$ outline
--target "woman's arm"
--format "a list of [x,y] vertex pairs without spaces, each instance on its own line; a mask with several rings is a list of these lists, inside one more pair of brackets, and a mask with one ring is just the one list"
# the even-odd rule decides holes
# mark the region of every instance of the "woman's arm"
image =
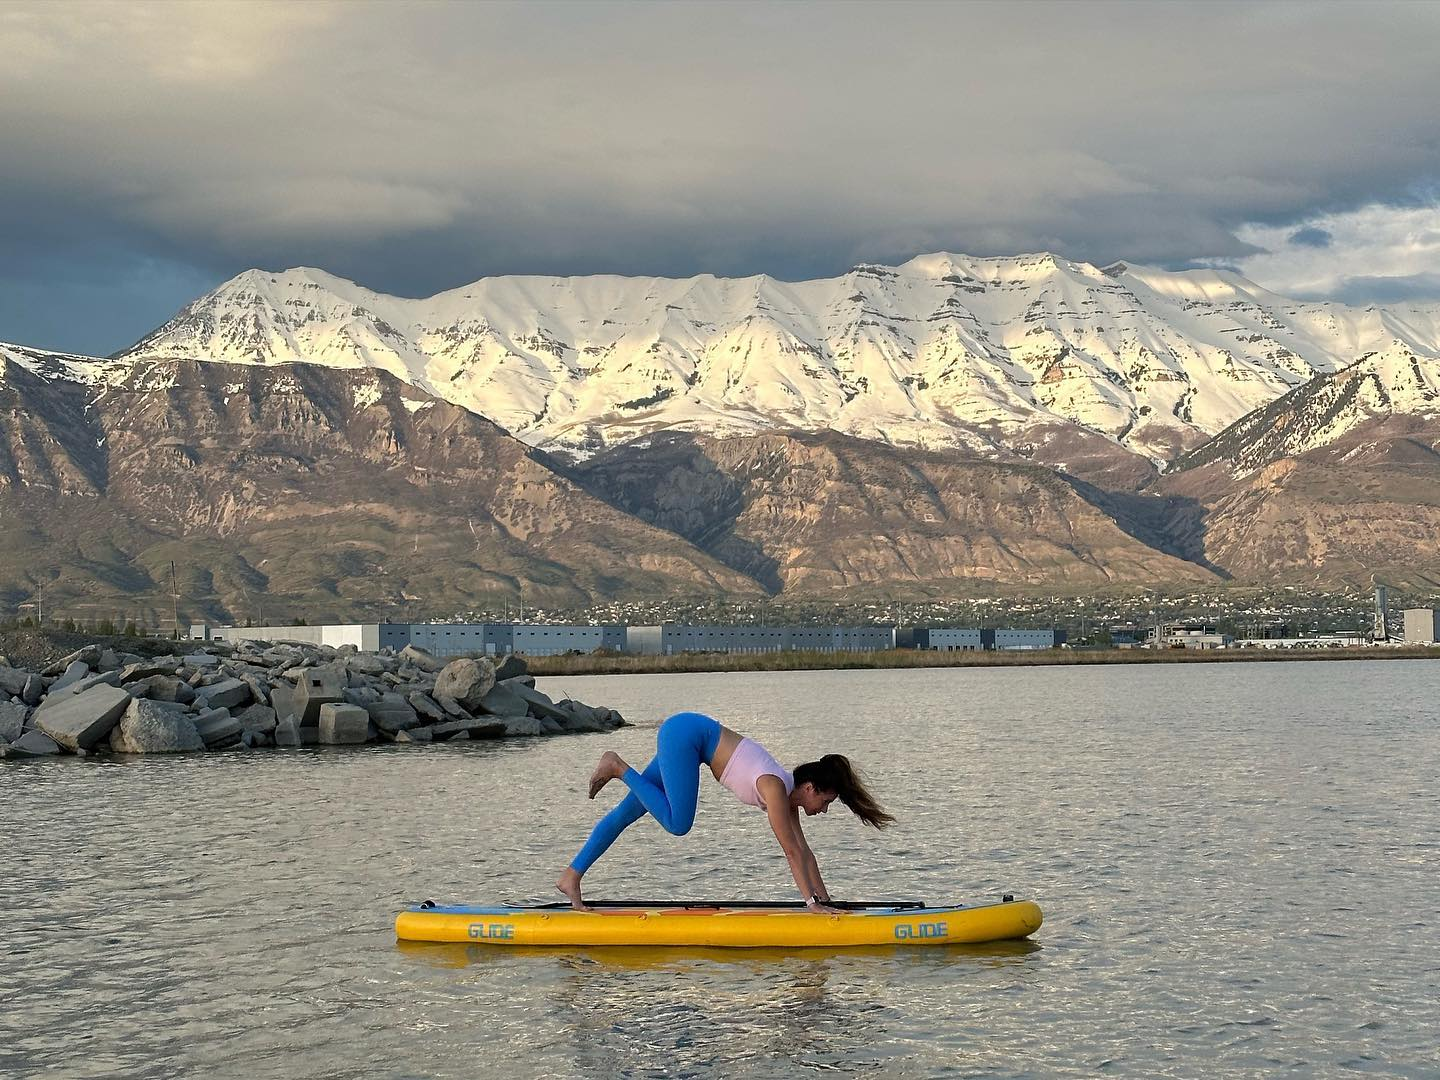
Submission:
[[824,883],[819,870],[817,860],[804,835],[798,812],[795,808],[791,808],[790,812],[795,833],[803,849],[803,856],[808,871],[807,875],[813,886],[813,893],[819,897],[822,902],[829,903],[830,897],[828,888]]
[[796,812],[789,806],[787,793],[782,782],[777,776],[761,776],[756,783],[757,789],[765,801],[769,820],[776,837],[785,855],[794,880],[810,910],[840,913],[840,909],[831,908],[824,901],[828,900],[828,893],[818,871],[818,865],[801,831]]

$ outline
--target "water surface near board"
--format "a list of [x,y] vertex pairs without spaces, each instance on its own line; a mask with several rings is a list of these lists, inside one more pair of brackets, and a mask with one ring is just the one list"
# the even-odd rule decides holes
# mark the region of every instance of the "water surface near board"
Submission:
[[[549,693],[620,708],[636,726],[610,735],[417,748],[231,753],[119,763],[72,760],[0,767],[0,920],[0,1075],[373,1077],[774,1076],[814,1070],[892,1077],[1439,1075],[1440,895],[1440,662],[1350,662],[1179,667],[961,669],[600,677],[540,680]],[[855,757],[901,825],[878,834],[837,809],[806,828],[836,896],[950,901],[1014,893],[1039,900],[1048,920],[1033,942],[966,948],[756,954],[675,950],[511,950],[395,944],[395,909],[425,896],[452,902],[542,899],[599,812],[621,796],[618,786],[587,803],[583,782],[605,746],[644,764],[661,717],[687,707],[710,711],[792,763],[833,749]],[[763,817],[706,780],[694,832],[676,839],[642,820],[586,878],[593,897],[790,899],[794,889]]]

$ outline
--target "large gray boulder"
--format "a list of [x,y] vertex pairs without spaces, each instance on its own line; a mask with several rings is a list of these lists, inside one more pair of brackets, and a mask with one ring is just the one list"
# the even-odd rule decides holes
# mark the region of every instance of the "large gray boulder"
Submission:
[[24,722],[29,713],[29,709],[23,704],[16,704],[6,701],[0,700],[0,737],[9,742],[15,742],[20,738],[24,728]]
[[409,694],[406,699],[419,716],[423,717],[426,721],[441,722],[445,720],[447,714],[434,700],[428,693],[417,691]]
[[601,723],[594,710],[582,703],[566,699],[556,705],[568,718],[562,722],[567,731],[578,733],[585,732],[594,733],[606,730],[605,725]]
[[11,758],[48,756],[60,753],[60,746],[51,738],[39,731],[27,731],[18,739],[5,748],[4,753]]
[[509,679],[528,675],[528,665],[524,659],[514,654],[509,654],[497,665],[496,674],[497,681],[503,681]]
[[480,701],[480,710],[491,715],[506,717],[526,715],[529,703],[505,683],[497,683]]
[[114,728],[133,699],[124,689],[106,684],[99,684],[78,694],[50,695],[35,716],[35,726],[63,746],[71,750],[90,750]]
[[508,717],[504,719],[503,734],[508,737],[525,736],[538,736],[546,733],[541,720],[527,715]]
[[207,749],[215,749],[238,744],[243,729],[240,721],[224,708],[211,708],[194,717],[194,725]]
[[381,732],[392,734],[418,726],[420,721],[415,709],[399,693],[386,693],[379,701],[363,705],[370,719]]
[[42,701],[46,691],[45,680],[37,674],[31,674],[26,682],[24,687],[20,694],[22,701],[26,704],[33,707],[38,705]]
[[494,738],[506,734],[506,721],[491,717],[485,717],[482,721],[474,718],[451,721],[431,726],[432,737],[436,741],[451,741],[460,736],[467,738]]
[[389,663],[384,659],[374,654],[368,653],[358,653],[346,658],[345,665],[349,671],[364,675],[379,676],[392,668],[394,662]]
[[25,670],[6,666],[0,666],[0,697],[13,697],[22,695],[31,677],[31,673]]
[[526,702],[529,713],[536,716],[549,717],[564,724],[571,718],[564,710],[557,707],[547,695],[525,684],[523,676],[507,680],[501,684]]
[[249,702],[253,696],[250,686],[240,679],[226,678],[202,688],[197,692],[199,702],[206,708],[214,708],[233,709]]
[[191,718],[180,708],[172,704],[159,703],[146,699],[135,699],[127,709],[118,726],[112,730],[109,740],[110,749],[118,753],[142,754],[147,753],[179,753],[205,750],[205,744]]
[[167,656],[148,660],[142,660],[131,664],[121,669],[120,676],[121,682],[126,684],[152,678],[158,676],[173,676],[180,666],[179,657]]
[[61,675],[73,664],[77,662],[83,663],[88,667],[92,667],[98,664],[102,653],[101,647],[97,645],[87,645],[66,656],[59,659],[42,669],[41,674],[52,677]]
[[430,673],[437,673],[442,670],[444,665],[440,659],[428,651],[415,645],[408,645],[398,653],[400,660],[409,662],[422,671]]
[[364,744],[369,738],[370,718],[364,708],[348,704],[328,703],[320,706],[319,719],[319,741],[326,745]]
[[494,664],[487,659],[460,658],[451,662],[442,669],[437,677],[434,693],[437,698],[449,697],[470,712],[478,711],[484,697],[496,684]]
[[58,679],[50,683],[50,693],[57,694],[66,688],[76,684],[89,674],[89,664],[83,661],[76,660],[73,664],[69,665]]
[[241,725],[243,731],[255,732],[268,735],[275,730],[278,720],[275,710],[267,705],[253,704],[237,714],[236,718]]
[[126,685],[128,690],[136,697],[145,697],[158,701],[185,704],[195,701],[197,696],[195,689],[188,683],[172,674],[155,674]]

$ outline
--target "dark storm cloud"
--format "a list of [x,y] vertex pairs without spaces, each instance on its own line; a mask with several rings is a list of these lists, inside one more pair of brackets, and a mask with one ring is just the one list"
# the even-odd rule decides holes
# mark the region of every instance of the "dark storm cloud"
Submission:
[[1288,237],[1289,243],[1301,246],[1319,248],[1325,248],[1331,246],[1333,239],[1332,233],[1318,227],[1308,226],[1297,230]]
[[995,254],[1044,249],[1099,262],[1120,258],[1176,265],[1199,259],[1243,260],[1258,249],[1236,233],[1247,222],[1297,230],[1319,211],[1402,200],[1415,184],[1440,176],[1440,66],[1432,62],[1440,5],[847,4],[589,4],[544,5],[50,4],[0,6],[0,235],[0,337],[98,352],[115,349],[173,311],[177,298],[249,266],[319,265],[377,288],[415,296],[498,272],[830,275],[855,262],[943,249]]

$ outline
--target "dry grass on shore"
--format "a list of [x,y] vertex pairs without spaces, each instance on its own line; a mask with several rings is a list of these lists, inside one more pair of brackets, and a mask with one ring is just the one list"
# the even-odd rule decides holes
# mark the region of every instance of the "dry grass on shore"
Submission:
[[950,652],[903,650],[875,652],[821,652],[799,651],[754,654],[694,653],[666,656],[640,656],[595,654],[527,657],[529,669],[535,675],[623,674],[949,667],[989,667],[1359,660],[1404,659],[1440,659],[1440,648],[1414,647],[1391,648],[1174,650],[1062,649],[1004,652]]

